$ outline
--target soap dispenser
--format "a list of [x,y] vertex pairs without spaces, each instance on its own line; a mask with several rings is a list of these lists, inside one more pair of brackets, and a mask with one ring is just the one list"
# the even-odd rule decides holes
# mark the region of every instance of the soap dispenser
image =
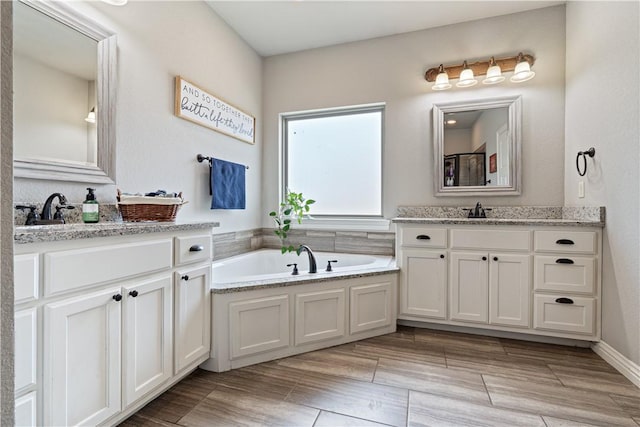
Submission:
[[86,199],[83,203],[82,208],[82,218],[83,222],[88,223],[97,223],[99,220],[99,205],[94,193],[95,189],[91,188],[87,188],[88,192]]

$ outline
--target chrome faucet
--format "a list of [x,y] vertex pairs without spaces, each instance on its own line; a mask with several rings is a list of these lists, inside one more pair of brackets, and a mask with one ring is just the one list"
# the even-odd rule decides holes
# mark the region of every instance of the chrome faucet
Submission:
[[302,252],[307,252],[308,257],[309,261],[309,273],[317,273],[317,266],[315,257],[311,249],[306,245],[299,245],[301,246],[296,251],[299,256]]
[[41,219],[44,220],[52,220],[51,208],[53,200],[57,197],[61,205],[66,205],[67,201],[66,197],[60,193],[52,193],[46,200],[42,210]]

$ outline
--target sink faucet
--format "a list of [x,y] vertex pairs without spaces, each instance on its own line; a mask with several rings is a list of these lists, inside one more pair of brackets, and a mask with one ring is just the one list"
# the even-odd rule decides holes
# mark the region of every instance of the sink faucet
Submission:
[[66,205],[67,201],[66,197],[60,193],[52,193],[46,200],[42,210],[41,219],[44,220],[52,220],[51,207],[53,200],[57,197],[61,205]]
[[483,208],[480,202],[477,202],[476,206],[472,209],[468,209],[469,211],[468,218],[486,218],[486,210],[492,210],[487,208],[487,209]]
[[301,252],[307,252],[308,257],[309,261],[309,273],[317,273],[317,266],[315,257],[311,249],[306,245],[299,245],[301,246],[297,249],[297,253],[299,256]]

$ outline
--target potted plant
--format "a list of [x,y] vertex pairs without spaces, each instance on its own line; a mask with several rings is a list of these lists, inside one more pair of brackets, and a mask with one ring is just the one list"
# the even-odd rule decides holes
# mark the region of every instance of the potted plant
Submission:
[[269,214],[273,219],[277,227],[274,232],[280,239],[282,244],[281,249],[282,254],[297,251],[294,246],[285,244],[285,239],[287,238],[287,234],[291,228],[292,222],[294,219],[301,225],[303,217],[310,211],[310,205],[316,202],[311,199],[305,199],[302,193],[293,192],[287,189],[284,201],[280,203],[279,211],[271,211]]

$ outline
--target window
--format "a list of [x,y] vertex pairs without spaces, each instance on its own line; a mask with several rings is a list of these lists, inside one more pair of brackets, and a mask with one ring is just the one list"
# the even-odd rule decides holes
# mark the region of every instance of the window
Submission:
[[310,213],[315,216],[340,216],[377,217],[382,216],[382,128],[384,108],[383,104],[372,105],[283,115],[283,143],[284,189],[303,193],[304,197],[316,200]]

